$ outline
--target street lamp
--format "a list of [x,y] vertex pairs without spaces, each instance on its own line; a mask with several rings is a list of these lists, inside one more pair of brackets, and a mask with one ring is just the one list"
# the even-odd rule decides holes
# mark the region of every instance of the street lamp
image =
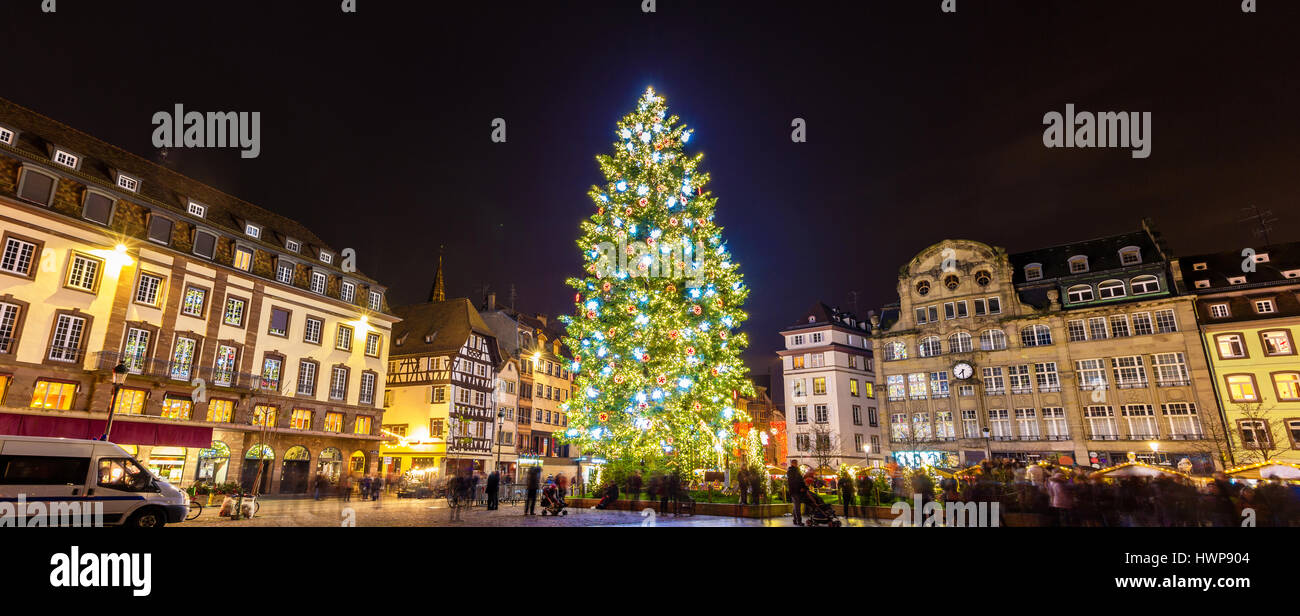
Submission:
[[988,426],[982,428],[983,436],[986,442],[986,459],[992,462],[991,450],[990,441],[990,430]]
[[497,456],[496,463],[497,471],[500,472],[500,461],[502,440],[500,433],[504,420],[504,410],[499,409],[497,415],[497,432],[496,437],[498,442],[497,445]]
[[108,411],[108,417],[104,432],[99,440],[105,441],[109,441],[112,426],[115,413],[116,402],[120,388],[126,377],[128,369],[124,362],[120,361],[112,370],[112,374],[113,388]]
[[1153,453],[1153,464],[1158,465],[1159,463],[1158,450],[1159,452],[1159,443],[1153,440],[1148,443],[1149,447]]

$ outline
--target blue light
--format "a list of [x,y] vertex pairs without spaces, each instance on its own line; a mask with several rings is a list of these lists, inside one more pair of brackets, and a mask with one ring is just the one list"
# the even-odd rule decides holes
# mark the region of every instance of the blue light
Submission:
[[679,388],[685,389],[689,389],[693,383],[689,378],[681,378],[678,383]]
[[627,189],[627,184],[625,180],[621,180],[616,183],[615,187],[617,191],[622,192]]
[[691,289],[690,294],[691,297],[697,299],[700,297],[700,290],[697,288],[693,288],[695,289]]
[[598,392],[596,389],[589,387],[586,391],[587,396],[594,399],[594,398],[598,397]]
[[597,350],[597,356],[602,358],[605,357],[608,352],[607,348],[603,346]]
[[625,149],[630,153],[636,152],[635,151],[635,145],[631,142],[630,141],[626,143],[626,147]]
[[641,141],[644,143],[649,143],[652,135],[648,132],[642,132],[640,135]]
[[571,428],[566,431],[566,435],[570,437],[577,437],[581,432],[575,428]]
[[669,197],[666,203],[667,207],[671,209],[677,205],[677,199],[674,195],[673,197]]
[[657,387],[652,393],[652,398],[655,400],[660,400],[663,398],[664,394],[663,390]]
[[649,190],[648,186],[644,184],[640,184],[637,189],[637,194],[641,196],[648,194]]
[[609,199],[607,195],[603,193],[599,195],[599,199],[603,202],[608,203]]
[[590,310],[596,310],[599,306],[599,302],[593,299],[586,303],[586,307]]
[[635,397],[635,398],[638,403],[642,403],[646,402],[647,398],[646,394],[643,392],[638,392]]
[[652,161],[656,163],[660,162],[661,158],[661,154],[658,152],[654,152],[652,155]]
[[632,135],[631,131],[627,128],[623,128],[620,132],[620,136],[625,139],[630,139]]
[[688,142],[693,132],[694,131],[684,131],[681,139],[683,143],[684,143]]
[[681,190],[682,194],[687,195],[691,194],[691,187],[688,182],[684,182]]
[[733,408],[728,407],[723,410],[723,417],[729,420],[733,417]]

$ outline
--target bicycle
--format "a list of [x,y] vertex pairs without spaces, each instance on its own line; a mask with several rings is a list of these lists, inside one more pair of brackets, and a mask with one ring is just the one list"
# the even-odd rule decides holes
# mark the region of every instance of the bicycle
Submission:
[[189,511],[185,519],[187,522],[198,518],[201,514],[203,507],[202,503],[198,499],[191,497],[189,504]]

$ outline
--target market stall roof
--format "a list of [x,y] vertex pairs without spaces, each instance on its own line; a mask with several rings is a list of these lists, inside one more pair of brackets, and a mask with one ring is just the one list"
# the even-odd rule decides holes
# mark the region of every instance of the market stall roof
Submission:
[[1126,462],[1102,469],[1093,473],[1108,477],[1156,477],[1165,474],[1175,475],[1189,479],[1195,479],[1189,475],[1176,470],[1139,462]]
[[1300,479],[1300,464],[1273,460],[1267,462],[1247,464],[1226,470],[1225,474],[1238,478],[1259,479],[1269,479],[1273,478],[1286,479]]

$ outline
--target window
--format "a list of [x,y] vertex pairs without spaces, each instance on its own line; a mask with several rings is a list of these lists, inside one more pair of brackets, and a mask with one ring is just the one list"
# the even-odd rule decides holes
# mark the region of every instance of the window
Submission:
[[854,397],[860,397],[859,382],[857,379],[851,378],[849,381],[849,387],[850,395]]
[[1227,318],[1231,316],[1230,306],[1224,302],[1223,304],[1214,304],[1210,306],[1210,314],[1212,318]]
[[182,420],[187,421],[191,419],[193,407],[193,402],[191,398],[168,395],[164,397],[161,414],[160,416],[165,419]]
[[54,153],[53,161],[64,166],[74,169],[77,169],[80,161],[80,157],[64,150],[60,149],[56,149]]
[[990,329],[981,333],[980,338],[981,350],[985,351],[1002,350],[1007,348],[1007,338],[1004,332],[999,329]]
[[[0,353],[11,353],[14,349],[14,344],[18,328],[18,319],[20,315],[20,306],[13,304],[0,302]],[[4,389],[0,387],[0,400],[3,400],[3,395]]]
[[976,438],[982,436],[978,419],[978,411],[971,409],[961,410],[962,424],[963,430],[962,435],[966,438]]
[[244,271],[250,271],[253,258],[253,254],[252,250],[241,246],[236,248],[234,252],[233,261],[232,265],[237,269]]
[[187,212],[192,215],[200,218],[204,218],[206,214],[206,206],[192,201],[189,201],[187,208]]
[[1159,434],[1154,409],[1149,405],[1137,404],[1135,405],[1125,405],[1122,409],[1122,414],[1126,419],[1130,439],[1141,440],[1158,438]]
[[878,409],[875,407],[868,407],[868,425],[872,427],[878,427],[879,422],[878,417]]
[[964,332],[959,332],[949,336],[949,344],[950,352],[957,353],[971,352],[973,348],[971,335]]
[[228,386],[232,384],[237,364],[237,350],[234,346],[226,345],[220,345],[216,353],[212,376],[214,384],[224,386]]
[[890,437],[892,441],[902,441],[907,440],[910,430],[908,422],[908,415],[905,413],[895,413],[891,414]]
[[1156,312],[1156,319],[1157,333],[1172,333],[1178,331],[1177,323],[1173,309],[1165,309]]
[[945,398],[949,396],[950,392],[950,385],[947,371],[930,372],[930,390],[935,398]]
[[223,317],[223,322],[227,325],[238,327],[242,327],[245,305],[245,300],[228,296]]
[[798,451],[810,451],[810,435],[806,433],[801,433],[796,435],[796,443]]
[[1088,257],[1081,255],[1077,255],[1068,259],[1069,272],[1072,274],[1085,273],[1089,270]]
[[813,379],[813,395],[822,395],[826,394],[826,379],[823,377],[818,377]]
[[1264,300],[1256,300],[1254,303],[1255,311],[1259,314],[1265,314],[1276,313],[1276,307],[1272,299],[1266,299]]
[[1143,364],[1142,356],[1128,356],[1111,358],[1112,365],[1115,375],[1117,386],[1122,389],[1147,387],[1147,379]]
[[194,234],[194,242],[193,253],[208,259],[213,259],[215,255],[216,239],[215,235],[206,231],[196,230]]
[[1234,402],[1255,402],[1260,401],[1253,374],[1231,374],[1224,376],[1230,400]]
[[791,337],[791,346],[796,346],[804,344],[804,335],[795,335]]
[[988,312],[991,315],[996,314],[1000,314],[1000,298],[996,297],[987,298]]
[[1123,337],[1130,337],[1130,332],[1129,323],[1126,315],[1112,315],[1110,318],[1111,331],[1112,337],[1118,338]]
[[888,399],[892,401],[902,400],[906,398],[906,388],[905,377],[902,375],[887,375],[887,391]]
[[930,285],[929,281],[923,280],[917,282],[915,286],[917,294],[924,296],[928,294],[930,290]]
[[319,256],[321,261],[327,264],[332,264],[332,260],[333,256],[332,254],[324,251],[320,251]]
[[805,356],[803,355],[792,356],[792,369],[801,369],[805,367]]
[[924,412],[914,413],[912,417],[912,425],[913,433],[918,440],[929,440],[932,435],[929,414]]
[[959,277],[955,275],[951,274],[944,277],[944,285],[947,289],[952,290],[956,290],[959,285]]
[[[369,296],[369,308],[374,311],[380,311],[382,306],[382,294],[376,291],[370,291]],[[820,334],[814,334],[815,339]]]
[[310,430],[312,425],[312,419],[313,411],[306,409],[294,409],[291,414],[290,428],[298,430]]
[[959,385],[959,396],[973,396],[975,391],[974,386],[969,384]]
[[101,458],[99,462],[97,486],[111,488],[116,490],[132,492],[142,492],[151,489],[152,484],[149,471],[141,468],[132,460],[128,458]]
[[278,414],[278,409],[274,406],[262,404],[254,405],[252,420],[253,425],[272,427],[277,426]]
[[1076,303],[1092,301],[1094,298],[1093,288],[1089,285],[1075,285],[1067,289],[1067,297],[1068,303]]
[[1194,288],[1199,289],[1206,289],[1211,287],[1210,281],[1206,279],[1194,280]]
[[273,307],[270,314],[270,319],[268,332],[269,334],[283,337],[287,335],[289,327],[290,312],[284,309]]
[[350,303],[355,303],[355,286],[352,282],[341,282],[340,289],[340,299],[345,302]]
[[797,424],[804,424],[808,423],[807,405],[795,405],[795,416]]
[[1108,299],[1124,297],[1126,294],[1124,283],[1119,280],[1109,280],[1101,283],[1098,287],[1098,294],[1101,299]]
[[864,380],[863,384],[865,392],[865,396],[868,398],[874,398],[874,383],[870,381]]
[[924,399],[927,395],[927,373],[912,373],[907,375],[908,379],[908,395],[913,399]]
[[1239,428],[1241,435],[1242,446],[1247,448],[1272,449],[1273,445],[1273,441],[1271,433],[1266,420],[1254,419],[1245,419],[1238,421]]
[[1032,393],[1033,390],[1028,365],[1015,365],[1007,367],[1008,378],[1012,393]]
[[5,239],[4,252],[0,257],[0,271],[27,277],[34,275],[34,261],[37,251],[37,244],[10,237]]
[[1108,406],[1090,406],[1085,409],[1085,417],[1088,423],[1091,438],[1095,440],[1116,440],[1118,436],[1118,429],[1113,409]]
[[53,195],[55,183],[55,179],[51,176],[23,167],[21,175],[19,193],[19,198],[45,206],[49,205]]
[[315,317],[306,317],[304,324],[304,341],[309,343],[320,344],[323,327],[323,323],[322,319]]
[[1216,346],[1221,359],[1234,359],[1247,357],[1243,337],[1239,334],[1222,334],[1215,336]]
[[1088,319],[1089,333],[1090,338],[1094,340],[1100,340],[1109,338],[1109,334],[1105,317],[1093,317]]
[[1037,263],[1029,264],[1024,267],[1025,275],[1025,280],[1030,281],[1038,280],[1043,277],[1043,273],[1041,264]]
[[359,415],[355,418],[353,434],[369,435],[371,431],[372,419],[370,416]]
[[66,281],[66,286],[84,291],[95,292],[97,288],[100,273],[102,269],[102,261],[74,252]]
[[310,282],[310,290],[314,293],[322,295],[326,294],[327,282],[327,278],[325,274],[321,272],[312,272]]
[[861,426],[862,424],[861,405],[852,405],[852,420],[854,425]]
[[1288,419],[1286,422],[1286,430],[1288,435],[1291,440],[1293,449],[1300,448],[1300,419]]
[[815,332],[810,335],[810,339],[811,343],[816,344],[823,342],[824,337],[823,333],[819,332]]
[[1039,392],[1056,392],[1060,390],[1060,385],[1058,369],[1055,362],[1034,363],[1035,378]]
[[1068,342],[1086,341],[1087,337],[1084,320],[1079,319],[1075,320],[1068,320],[1067,325]]
[[230,423],[232,418],[234,402],[230,400],[220,399],[211,399],[208,404],[207,422]]
[[996,440],[1009,440],[1012,436],[1009,417],[1008,410],[1004,409],[992,409],[988,411],[989,419],[990,436]]
[[306,360],[300,360],[297,388],[297,394],[301,395],[312,396],[315,392],[315,381],[317,369],[317,363]]
[[332,370],[332,374],[329,394],[330,400],[345,400],[348,381],[349,371],[348,367],[336,366]]
[[113,409],[114,414],[135,415],[139,415],[143,414],[144,401],[146,396],[146,390],[131,388],[120,388],[117,393]]
[[262,230],[259,226],[250,223],[246,223],[245,229],[245,233],[249,236],[256,239],[260,239]]
[[108,224],[111,216],[113,201],[112,199],[102,194],[93,192],[86,192],[83,205],[83,217],[89,220],[102,224]]
[[32,400],[29,406],[35,408],[69,410],[75,396],[77,384],[39,379],[35,383]]
[[0,127],[0,143],[3,143],[7,145],[12,145],[13,143],[14,133],[10,130],[6,128]]
[[1293,401],[1300,400],[1300,372],[1281,372],[1272,374],[1273,382],[1278,399],[1282,401]]
[[277,260],[275,277],[278,282],[285,284],[292,284],[295,271],[295,267],[293,263],[285,260]]
[[363,372],[361,378],[358,404],[370,405],[374,403],[374,396],[377,379],[377,375],[372,372]]
[[1076,362],[1076,370],[1078,385],[1081,390],[1086,390],[1107,389],[1107,384],[1104,361],[1103,359],[1085,359]]
[[1017,427],[1021,440],[1039,440],[1041,437],[1037,420],[1036,410],[1032,408],[1019,408],[1014,411]]
[[1183,353],[1161,353],[1153,355],[1152,364],[1158,386],[1173,386],[1190,384],[1189,374]]
[[955,302],[948,302],[944,304],[945,318],[946,320],[950,320],[956,318]]
[[1132,315],[1133,330],[1135,335],[1148,335],[1153,333],[1154,331],[1149,313],[1138,313]]
[[1170,403],[1162,406],[1163,413],[1168,418],[1171,437],[1175,439],[1186,439],[1199,438],[1203,435],[1195,405],[1188,403]]
[[336,349],[350,351],[354,332],[353,328],[349,326],[340,324],[337,329],[336,336]]
[[814,406],[814,414],[815,422],[821,424],[828,423],[829,419],[828,406],[824,404],[818,404]]
[[[378,333],[367,333],[365,348],[365,354],[374,357],[379,357],[381,337]],[[482,368],[481,364],[479,367]]]
[[59,314],[56,319],[56,323],[48,354],[48,359],[63,362],[77,362],[81,357],[81,344],[84,331],[87,322],[85,318],[66,314]]
[[137,282],[137,286],[135,296],[135,302],[151,306],[157,306],[161,289],[163,282],[163,277],[152,274],[141,273]]
[[138,192],[139,182],[136,178],[119,173],[117,173],[116,184],[119,187],[132,192]]
[[1142,261],[1140,249],[1136,247],[1125,247],[1119,251],[1120,260],[1123,265],[1132,265],[1141,263]]
[[261,383],[261,388],[265,390],[278,391],[280,386],[281,372],[283,363],[282,359],[274,357],[266,357],[264,360]]
[[1032,325],[1021,331],[1022,345],[1026,347],[1043,346],[1052,344],[1051,333],[1050,328],[1045,325]]
[[1064,409],[1060,407],[1049,407],[1042,409],[1042,415],[1046,430],[1047,439],[1057,441],[1068,440],[1069,436],[1068,424],[1065,415]]
[[933,357],[941,354],[941,346],[940,339],[936,336],[930,336],[920,340],[918,347],[919,357]]
[[184,315],[202,318],[206,302],[207,290],[197,287],[187,287],[182,300],[182,307],[181,311]]
[[169,370],[171,379],[189,382],[193,367],[197,344],[196,339],[178,336],[175,341]]
[[1005,385],[1002,367],[982,367],[984,390],[989,394],[1000,394],[1005,392]]
[[[442,403],[446,402],[446,388],[441,386],[432,387],[430,395],[432,403]],[[531,397],[531,395],[524,395],[525,398]],[[528,393],[532,393],[530,389]]]
[[1290,335],[1289,330],[1272,330],[1259,333],[1265,355],[1269,356],[1284,355],[1295,355],[1295,350]]
[[1134,295],[1154,293],[1160,290],[1159,279],[1153,275],[1142,275],[1134,278],[1129,281]]

